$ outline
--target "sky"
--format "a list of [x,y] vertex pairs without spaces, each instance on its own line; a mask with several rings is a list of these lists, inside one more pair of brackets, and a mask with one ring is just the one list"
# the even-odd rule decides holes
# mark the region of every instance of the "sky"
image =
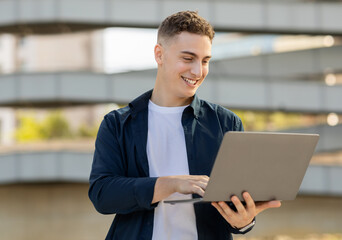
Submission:
[[110,28],[105,30],[104,46],[105,52],[104,56],[105,58],[105,72],[119,72],[133,70],[137,70],[149,68],[153,68],[158,67],[154,59],[154,47],[156,43],[157,39],[157,29],[147,29],[125,28]]

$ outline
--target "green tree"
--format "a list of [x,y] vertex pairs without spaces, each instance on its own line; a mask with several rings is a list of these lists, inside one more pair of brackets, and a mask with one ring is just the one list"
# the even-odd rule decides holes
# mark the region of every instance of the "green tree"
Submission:
[[73,135],[71,131],[70,130],[69,125],[66,119],[65,119],[60,111],[52,111],[54,112],[50,113],[42,123],[43,134],[44,134],[45,139],[54,139],[67,138],[71,138]]
[[87,126],[87,125],[83,123],[84,124],[81,124],[78,130],[78,136],[81,137],[92,138],[96,137],[99,126],[97,125],[91,126]]
[[44,139],[44,133],[42,126],[38,123],[34,117],[30,116],[22,116],[20,117],[19,118],[19,126],[16,131],[15,134],[15,138],[20,142],[25,142],[36,141]]
[[70,138],[74,136],[70,130],[69,125],[66,119],[65,119],[60,111],[53,111],[42,121],[38,121],[34,116],[30,115],[23,115],[19,117],[19,122],[18,127],[15,133],[15,137],[18,142],[28,142],[45,140],[52,139],[59,139]]

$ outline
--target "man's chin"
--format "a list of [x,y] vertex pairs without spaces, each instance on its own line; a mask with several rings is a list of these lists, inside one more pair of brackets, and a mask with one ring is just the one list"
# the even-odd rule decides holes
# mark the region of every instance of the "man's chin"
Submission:
[[196,93],[195,89],[194,91],[188,91],[185,95],[184,93],[185,98],[192,98]]

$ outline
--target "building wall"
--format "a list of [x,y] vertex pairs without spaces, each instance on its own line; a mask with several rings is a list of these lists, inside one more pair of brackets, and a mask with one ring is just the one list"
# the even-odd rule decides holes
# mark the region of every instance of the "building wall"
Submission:
[[[80,183],[39,183],[37,184],[22,184],[0,185],[0,239],[23,240],[35,240],[39,239],[50,240],[83,240],[104,239],[114,215],[102,215],[96,212],[87,195],[88,189],[88,184]],[[251,232],[244,236],[244,238],[251,239],[258,238],[273,239],[277,236],[301,237],[316,234],[333,234],[338,236],[342,236],[342,198],[328,197],[319,197],[299,196],[296,200],[284,202],[282,208],[265,211],[257,217],[257,225]]]
[[15,36],[8,34],[3,34],[1,35],[0,36],[0,74],[4,74],[13,72],[15,70],[16,62],[16,57],[15,53],[17,48],[17,40]]
[[263,236],[286,235],[297,237],[303,237],[312,234],[342,234],[342,197],[332,197],[326,196],[322,197],[316,196],[299,196],[293,201],[283,201],[282,206],[278,209],[267,210],[261,213],[257,218],[257,224],[255,228],[248,236],[252,237],[253,236],[258,237]]
[[41,183],[39,184],[30,184],[4,185],[0,186],[0,239],[17,240],[35,240],[39,239],[50,240],[85,240],[104,239],[113,217],[114,216],[106,216],[98,214],[95,210],[87,196],[88,184],[66,183]]
[[16,72],[44,72],[67,71],[88,71],[103,72],[104,68],[104,30],[93,31],[47,35],[31,35],[19,37],[15,35],[5,34],[0,35],[0,74],[6,74]]
[[33,35],[22,38],[20,42],[20,57],[21,63],[20,70],[32,72],[71,71],[83,71],[98,70],[103,68],[103,58],[102,54],[103,36],[103,31],[92,31],[90,32],[85,32],[64,34],[52,35]]
[[16,120],[15,114],[15,110],[14,110],[11,108],[0,108],[0,145],[2,145],[4,146],[12,144],[14,141],[15,119]]

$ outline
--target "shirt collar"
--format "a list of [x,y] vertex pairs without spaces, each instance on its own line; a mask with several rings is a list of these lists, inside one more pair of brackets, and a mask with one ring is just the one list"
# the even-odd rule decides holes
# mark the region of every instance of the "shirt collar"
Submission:
[[200,100],[195,93],[193,100],[190,105],[189,108],[190,106],[193,110],[194,117],[197,119],[199,115],[200,109]]
[[[152,95],[153,88],[135,99],[133,101],[129,103],[129,105],[132,110],[132,115],[134,118],[136,114],[141,111],[147,108],[148,107],[148,103]],[[199,115],[200,109],[200,100],[195,93],[193,100],[188,108],[192,108],[193,110],[194,117],[197,119]]]
[[135,117],[137,113],[145,109],[147,109],[148,105],[148,103],[152,95],[153,88],[135,99],[131,102],[130,101],[129,105],[132,110],[132,117]]

